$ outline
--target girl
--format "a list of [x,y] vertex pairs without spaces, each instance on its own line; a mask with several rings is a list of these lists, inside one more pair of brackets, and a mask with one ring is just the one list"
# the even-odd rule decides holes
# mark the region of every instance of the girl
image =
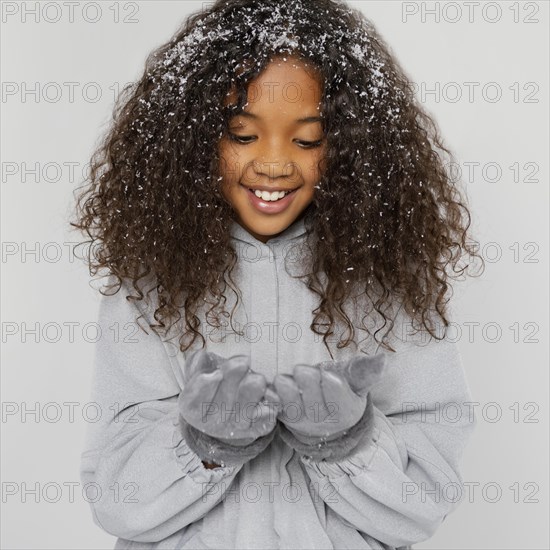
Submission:
[[80,469],[96,524],[118,538],[115,548],[408,548],[431,537],[464,496],[459,463],[475,424],[467,404],[472,401],[457,347],[447,336],[449,282],[463,255],[477,256],[466,242],[470,216],[444,166],[445,149],[432,120],[415,101],[412,85],[371,23],[359,12],[335,0],[218,0],[210,9],[192,15],[170,41],[149,56],[141,80],[125,88],[117,106],[113,126],[92,158],[89,187],[79,196],[76,226],[91,238],[89,261],[91,275],[103,268],[115,293],[102,294],[99,316],[101,335],[96,347],[92,396],[101,408],[101,419],[89,426]]

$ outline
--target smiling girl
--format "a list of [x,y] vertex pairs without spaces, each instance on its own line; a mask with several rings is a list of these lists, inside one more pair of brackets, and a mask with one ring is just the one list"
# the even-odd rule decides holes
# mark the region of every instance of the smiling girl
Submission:
[[[224,177],[222,192],[235,210],[238,222],[253,236],[264,243],[270,238],[278,235],[297,219],[301,219],[312,201],[320,176],[318,166],[325,152],[325,143],[320,113],[321,79],[313,70],[299,60],[288,61],[283,57],[275,58],[250,88],[250,106],[232,118],[228,134],[220,140],[220,153]],[[229,98],[234,102],[234,91]]]
[[450,278],[468,267],[457,268],[462,257],[477,257],[468,243],[469,212],[444,167],[445,149],[434,122],[415,101],[412,85],[371,23],[359,12],[335,0],[218,0],[211,8],[191,16],[172,38],[149,56],[142,77],[121,94],[112,127],[91,160],[90,183],[78,201],[79,220],[72,224],[90,236],[90,272],[104,270],[115,292],[101,296],[92,395],[103,414],[89,426],[81,463],[81,480],[97,489],[90,504],[95,524],[118,538],[115,548],[377,548],[408,548],[431,537],[464,497],[460,461],[475,424],[467,404],[472,401],[457,345],[447,334]]

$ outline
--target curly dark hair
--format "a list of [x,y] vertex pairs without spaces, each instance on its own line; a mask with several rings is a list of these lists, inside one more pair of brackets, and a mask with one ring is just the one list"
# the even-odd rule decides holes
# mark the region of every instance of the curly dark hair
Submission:
[[[179,344],[183,352],[201,335],[196,309],[210,292],[220,305],[227,283],[223,275],[232,270],[237,260],[227,229],[235,214],[220,192],[220,158],[216,145],[227,132],[230,119],[244,109],[250,82],[260,74],[274,57],[283,53],[311,63],[321,74],[323,131],[327,144],[324,169],[305,219],[312,253],[306,285],[321,298],[310,327],[326,341],[332,330],[335,318],[343,320],[351,335],[337,347],[347,346],[354,336],[354,327],[343,308],[344,302],[358,291],[369,299],[366,316],[377,312],[393,329],[393,316],[387,314],[396,302],[433,337],[438,338],[431,313],[435,311],[447,328],[446,308],[451,278],[458,278],[471,264],[458,268],[461,257],[480,258],[466,236],[471,220],[465,201],[447,169],[453,158],[431,116],[415,101],[414,87],[371,22],[361,12],[335,0],[218,0],[212,7],[190,15],[171,39],[148,56],[141,79],[124,87],[114,106],[112,125],[91,157],[89,177],[77,202],[78,219],[72,225],[90,236],[87,260],[91,276],[104,268],[119,281],[129,279],[140,301],[144,295],[137,281],[151,279],[158,298],[152,329],[162,328],[185,317]],[[238,104],[225,107],[222,101],[231,89],[238,91]]]

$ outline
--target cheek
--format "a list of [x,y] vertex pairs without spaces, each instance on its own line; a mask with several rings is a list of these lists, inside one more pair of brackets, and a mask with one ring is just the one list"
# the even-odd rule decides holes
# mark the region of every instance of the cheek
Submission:
[[224,179],[220,183],[220,191],[225,200],[228,204],[234,208],[238,203],[238,190],[234,181]]
[[220,171],[225,181],[230,182],[239,181],[242,177],[243,168],[245,161],[244,157],[237,152],[234,147],[227,145],[222,145],[219,147],[220,165]]
[[220,172],[223,177],[224,181],[230,181],[235,178],[239,174],[236,174],[236,166],[238,166],[238,160],[228,147],[221,146],[219,149],[219,168]]
[[325,162],[324,153],[321,149],[321,151],[312,156],[310,160],[308,169],[307,178],[308,181],[317,181],[325,170]]

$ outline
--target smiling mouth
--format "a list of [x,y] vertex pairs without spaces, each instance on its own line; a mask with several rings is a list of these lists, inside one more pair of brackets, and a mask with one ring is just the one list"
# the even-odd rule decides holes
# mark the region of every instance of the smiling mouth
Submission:
[[290,190],[284,190],[274,191],[270,192],[257,189],[250,188],[243,186],[251,193],[257,197],[267,202],[276,202],[289,195],[295,192],[298,188]]

